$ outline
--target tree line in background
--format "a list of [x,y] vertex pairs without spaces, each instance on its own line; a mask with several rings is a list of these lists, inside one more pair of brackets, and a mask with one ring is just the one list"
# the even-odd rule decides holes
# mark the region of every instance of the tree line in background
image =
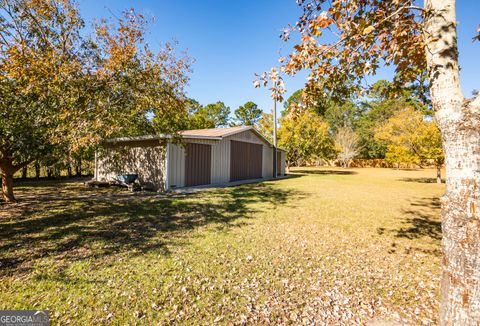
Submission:
[[[284,103],[284,109],[279,120],[278,139],[279,146],[287,150],[287,165],[292,166],[301,166],[307,164],[320,165],[322,161],[336,160],[342,167],[347,167],[353,158],[369,159],[380,159],[393,166],[411,165],[420,166],[437,166],[437,181],[441,183],[440,170],[443,164],[443,153],[440,133],[434,122],[427,93],[420,96],[417,88],[405,89],[400,96],[391,94],[392,83],[382,79],[371,86],[367,94],[361,97],[353,95],[341,100],[325,95],[317,100],[315,105],[305,105],[303,89],[293,93]],[[255,126],[270,139],[273,139],[272,124],[272,114],[264,114]]]
[[184,129],[202,129],[244,125],[253,126],[257,124],[261,118],[263,111],[258,106],[258,105],[251,101],[246,102],[244,105],[238,107],[234,112],[234,119],[230,117],[231,113],[231,109],[222,102],[220,101],[211,104],[203,105],[194,99],[188,99],[188,115],[185,121]]
[[[392,97],[389,93],[390,82],[381,79],[373,85],[363,100],[351,98],[343,101],[324,99],[314,107],[307,107],[302,100],[302,90],[295,91],[285,102],[279,123],[278,136],[279,146],[287,150],[287,165],[292,166],[301,166],[307,164],[320,165],[326,161],[336,160],[342,167],[348,167],[351,160],[355,158],[368,159],[380,159],[395,166],[408,165],[424,166],[433,165],[437,167],[437,181],[441,182],[440,169],[443,163],[443,154],[440,135],[429,110],[428,101],[422,101],[413,91],[405,91],[402,96]],[[254,102],[249,101],[235,110],[231,119],[231,108],[220,101],[204,105],[191,98],[186,100],[185,118],[178,123],[178,129],[201,129],[243,125],[253,126],[273,142],[273,114],[263,112]],[[81,175],[83,161],[88,174],[95,153],[91,147],[69,155],[54,151],[45,157],[32,163],[28,174],[26,167],[22,168],[21,176],[45,176],[49,177]],[[148,119],[148,115],[136,117],[121,135],[142,135],[155,132],[155,115]]]
[[[348,98],[340,99],[324,94],[313,106],[305,104],[303,90],[296,91],[286,100],[279,120],[278,137],[278,145],[287,150],[287,166],[301,166],[307,164],[319,165],[327,161],[336,160],[342,167],[348,167],[353,158],[382,160],[391,166],[435,166],[437,170],[437,182],[441,182],[440,170],[443,164],[443,153],[440,133],[433,120],[429,97],[425,90],[418,87],[405,88],[400,95],[392,92],[393,83],[384,80],[380,80],[371,86],[367,94],[360,96],[353,93]],[[195,129],[214,128],[239,125],[252,125],[273,142],[273,117],[271,113],[265,113],[254,103],[250,101],[234,110],[234,119],[230,118],[231,110],[221,101],[203,106],[195,99],[189,99],[185,129]]]

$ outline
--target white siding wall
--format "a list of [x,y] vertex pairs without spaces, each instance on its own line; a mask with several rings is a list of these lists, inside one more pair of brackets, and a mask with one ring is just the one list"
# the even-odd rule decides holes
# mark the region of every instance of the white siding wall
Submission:
[[262,161],[263,168],[263,172],[262,174],[263,178],[272,178],[273,176],[273,148],[269,146],[265,145],[263,145],[263,163]]
[[249,142],[260,144],[265,144],[265,142],[261,139],[253,132],[251,130],[247,130],[247,131],[242,132],[225,138],[225,140],[235,140]]
[[212,148],[212,172],[211,170],[212,182],[213,184],[218,183],[230,182],[230,154],[231,144],[230,139],[225,139],[216,143]]
[[169,151],[168,155],[169,163],[168,162],[169,169],[168,173],[169,181],[169,186],[172,188],[184,187],[185,183],[185,151],[184,147],[178,144],[171,144],[169,147]]
[[285,175],[286,173],[286,152],[282,151],[280,151],[281,155],[281,175]]

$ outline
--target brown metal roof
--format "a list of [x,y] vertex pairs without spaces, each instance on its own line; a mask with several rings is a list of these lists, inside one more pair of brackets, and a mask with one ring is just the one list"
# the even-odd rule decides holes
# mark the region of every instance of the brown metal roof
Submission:
[[244,131],[248,130],[253,128],[252,127],[246,126],[236,126],[238,127],[218,128],[205,129],[187,130],[183,130],[178,133],[184,137],[193,137],[197,136],[210,137],[223,137],[243,131]]

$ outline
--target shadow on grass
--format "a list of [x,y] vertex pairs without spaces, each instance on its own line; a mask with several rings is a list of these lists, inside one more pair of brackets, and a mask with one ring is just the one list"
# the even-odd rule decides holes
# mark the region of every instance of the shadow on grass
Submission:
[[7,273],[27,271],[32,267],[36,260],[46,256],[67,262],[91,258],[97,259],[124,253],[142,253],[155,250],[168,256],[171,246],[180,246],[192,236],[191,230],[211,224],[218,230],[241,226],[249,221],[241,218],[252,218],[255,213],[273,209],[278,205],[286,205],[288,201],[293,201],[304,195],[296,191],[283,189],[263,183],[188,195],[163,195],[139,193],[133,194],[121,191],[87,189],[80,184],[65,184],[59,183],[54,186],[34,187],[22,190],[29,193],[27,197],[20,191],[18,196],[23,206],[14,205],[6,208],[11,211],[11,215],[5,218],[0,218],[0,272]]
[[409,216],[403,223],[405,227],[400,228],[397,232],[396,236],[401,238],[416,239],[422,237],[428,237],[435,240],[441,240],[441,222],[439,217],[440,215],[440,198],[422,198],[411,203],[411,208],[404,211],[405,214]]
[[[404,226],[392,231],[394,232],[396,237],[401,238],[405,238],[413,240],[423,237],[428,237],[434,240],[441,240],[441,234],[440,207],[440,202],[439,198],[422,198],[411,203],[411,208],[403,211],[403,212],[407,217],[401,222]],[[389,230],[383,228],[379,228],[377,233],[382,234]]]
[[29,178],[25,179],[19,178],[14,180],[15,188],[20,187],[26,187],[30,188],[35,187],[40,187],[51,186],[59,184],[68,183],[72,183],[85,182],[91,180],[93,176],[81,176],[67,177],[63,176],[56,178],[50,178],[44,177],[37,179]]
[[435,197],[433,198],[421,198],[411,202],[409,209],[405,209],[403,213],[406,217],[402,222],[402,226],[396,229],[392,229],[378,228],[377,231],[381,235],[390,231],[397,238],[408,239],[413,241],[412,246],[414,250],[422,251],[426,253],[435,254],[439,254],[441,249],[437,248],[430,250],[421,248],[417,245],[416,241],[421,238],[427,238],[439,244],[442,236],[440,214],[440,199]]
[[[437,183],[437,182],[436,178],[402,178],[397,180],[399,180],[399,181],[417,183]],[[446,180],[442,179],[442,183],[445,183],[445,181]]]
[[290,173],[301,175],[315,174],[324,175],[353,175],[358,174],[357,172],[348,170],[311,170],[305,169],[307,170],[292,170]]

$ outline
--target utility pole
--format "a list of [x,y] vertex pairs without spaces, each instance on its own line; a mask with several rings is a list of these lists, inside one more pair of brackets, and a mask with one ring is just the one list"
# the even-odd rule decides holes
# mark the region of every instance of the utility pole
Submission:
[[273,110],[273,159],[273,178],[277,178],[277,129],[277,116],[276,103],[277,105],[276,99],[274,99]]

